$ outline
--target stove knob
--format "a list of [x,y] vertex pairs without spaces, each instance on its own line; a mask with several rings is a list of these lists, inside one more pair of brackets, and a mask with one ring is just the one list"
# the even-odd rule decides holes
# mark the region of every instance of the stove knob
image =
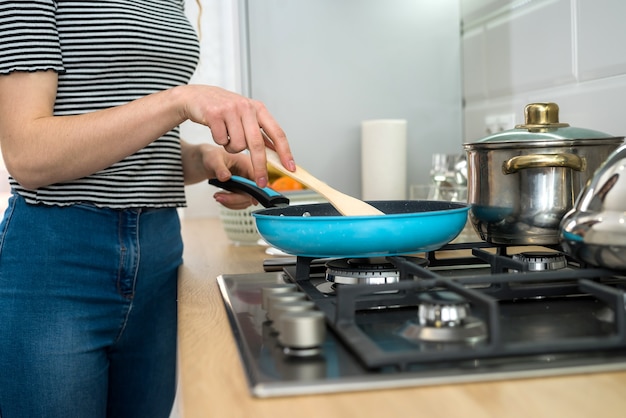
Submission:
[[315,303],[311,301],[307,300],[295,300],[297,301],[281,302],[273,304],[269,316],[273,319],[272,328],[276,331],[278,331],[278,323],[279,319],[282,315],[287,314],[295,312],[309,311],[315,309]]
[[286,314],[280,316],[278,326],[279,333],[278,340],[283,347],[296,350],[311,349],[321,346],[325,338],[326,327],[325,326],[325,316],[321,311],[309,310],[311,311],[293,312]]
[[267,299],[272,295],[276,294],[289,292],[293,292],[297,290],[295,284],[275,284],[264,287],[261,289],[262,293],[262,308],[267,311],[268,309]]
[[268,319],[272,321],[278,318],[276,315],[274,307],[278,304],[288,302],[299,301],[303,301],[306,299],[306,295],[301,292],[288,292],[284,293],[280,293],[272,295],[267,299],[267,303],[266,314]]

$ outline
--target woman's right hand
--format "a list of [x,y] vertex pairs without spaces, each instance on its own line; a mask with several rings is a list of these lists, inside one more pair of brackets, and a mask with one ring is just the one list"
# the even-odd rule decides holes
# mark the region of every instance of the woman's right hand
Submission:
[[[268,177],[265,153],[266,146],[276,150],[281,159],[282,164],[290,171],[295,171],[295,163],[285,134],[263,103],[214,86],[196,85],[189,85],[177,88],[183,96],[183,118],[206,126],[210,128],[215,143],[222,146],[230,153],[238,153],[246,149],[249,150],[253,168],[253,178],[259,187],[266,187],[268,183]],[[261,128],[272,139],[270,144],[261,133]]]

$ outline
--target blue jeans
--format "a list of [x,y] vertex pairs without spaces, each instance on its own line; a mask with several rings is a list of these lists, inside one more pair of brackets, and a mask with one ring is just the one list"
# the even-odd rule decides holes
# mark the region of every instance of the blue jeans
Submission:
[[177,270],[182,261],[182,243],[177,209],[136,209],[122,210],[104,209],[85,204],[60,207],[27,204],[21,196],[13,195],[0,227],[0,417],[5,418],[46,417],[86,417],[169,417],[175,393],[177,303]]

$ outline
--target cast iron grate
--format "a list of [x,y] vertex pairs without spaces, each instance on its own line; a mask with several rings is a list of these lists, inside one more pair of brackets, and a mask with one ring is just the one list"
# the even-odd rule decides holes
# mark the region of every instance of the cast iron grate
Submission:
[[[487,250],[490,244],[451,244],[438,251],[471,250],[471,256],[440,259],[434,251],[426,255],[430,265],[425,267],[413,263],[409,257],[395,256],[386,258],[400,270],[400,282],[391,284],[338,286],[334,295],[322,294],[310,279],[312,258],[298,256],[295,269],[285,269],[289,275],[326,316],[328,325],[367,368],[377,368],[392,366],[402,369],[428,362],[441,362],[529,356],[602,350],[626,350],[626,320],[625,295],[626,279],[614,271],[577,265],[572,259],[567,269],[550,271],[528,272],[523,264],[510,258],[505,247],[497,247],[495,252]],[[462,344],[456,343],[419,344],[399,342],[393,326],[416,310],[420,293],[442,290],[452,292],[466,299],[477,317],[484,321],[488,331],[487,336],[483,341]],[[571,317],[572,324],[563,326],[576,332],[551,338],[520,340],[509,329],[511,324],[518,324],[524,333],[524,320],[510,319],[523,306],[539,306],[545,310],[552,309],[558,312],[556,319],[542,314],[549,323]],[[489,264],[491,272],[452,278],[444,276],[431,267],[472,265]],[[596,324],[594,316],[600,309],[612,311],[612,322]],[[577,322],[589,322],[585,334]],[[579,320],[581,314],[587,315],[592,319]],[[591,307],[588,314],[579,311]]]

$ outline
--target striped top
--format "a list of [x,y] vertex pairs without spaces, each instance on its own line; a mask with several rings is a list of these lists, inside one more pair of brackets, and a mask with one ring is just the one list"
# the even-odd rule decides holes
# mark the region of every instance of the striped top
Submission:
[[[81,114],[120,105],[149,94],[187,83],[194,71],[199,57],[199,46],[195,31],[183,12],[184,0],[133,0],[75,1],[55,0],[9,1],[1,0],[0,5],[0,75],[16,71],[55,70],[59,75],[58,90],[54,108],[54,115],[70,115]],[[24,189],[10,177],[11,186],[29,202],[61,206],[81,202],[89,202],[101,207],[120,208],[143,207],[179,207],[185,205],[184,188],[179,131],[178,126],[140,151],[103,170],[81,179],[31,190]]]

